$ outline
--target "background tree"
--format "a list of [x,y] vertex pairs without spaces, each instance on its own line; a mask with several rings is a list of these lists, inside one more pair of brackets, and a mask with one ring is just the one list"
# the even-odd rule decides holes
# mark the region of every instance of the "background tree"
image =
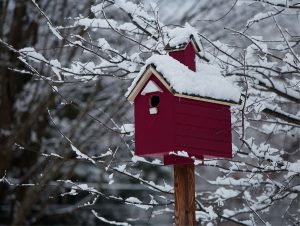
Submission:
[[156,159],[146,159],[134,156],[134,143],[132,129],[128,123],[133,123],[131,106],[125,99],[124,94],[131,80],[139,71],[148,57],[154,54],[165,54],[164,48],[172,37],[172,30],[179,26],[189,27],[187,22],[196,28],[203,48],[198,61],[208,61],[221,69],[223,74],[243,89],[242,105],[232,108],[234,155],[232,160],[205,159],[204,164],[198,166],[197,220],[202,223],[256,225],[281,223],[282,225],[299,223],[299,193],[300,189],[299,132],[300,119],[299,112],[299,70],[300,66],[298,13],[300,5],[298,1],[246,1],[219,2],[215,1],[187,2],[163,1],[158,4],[146,2],[142,4],[122,0],[79,3],[81,1],[1,1],[0,31],[1,37],[1,118],[1,151],[0,166],[2,181],[0,189],[1,209],[1,222],[8,224],[87,224],[126,222],[121,224],[154,224],[172,222],[173,204],[171,170]]

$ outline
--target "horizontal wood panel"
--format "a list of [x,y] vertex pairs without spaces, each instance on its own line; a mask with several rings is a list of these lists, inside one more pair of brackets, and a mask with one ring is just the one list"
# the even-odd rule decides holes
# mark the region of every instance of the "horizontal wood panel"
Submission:
[[212,109],[210,108],[193,105],[181,104],[176,104],[175,107],[175,112],[181,114],[185,114],[193,116],[200,117],[215,119],[220,120],[231,120],[231,115],[229,110],[227,109]]
[[184,150],[188,152],[190,156],[197,156],[201,155],[205,157],[217,157],[228,158],[232,158],[232,149],[231,147],[227,149],[219,150],[211,150],[202,148],[200,149],[196,149],[192,147],[186,146],[182,146],[178,147],[178,150]]
[[222,109],[227,110],[225,109],[230,109],[230,106],[219,104],[207,102],[203,101],[195,100],[184,98],[179,97],[177,98],[176,99],[176,103],[184,104],[195,105],[199,106],[204,107],[215,109]]
[[206,150],[210,150],[214,152],[221,152],[232,149],[232,145],[231,142],[217,141],[208,140],[190,137],[184,136],[175,136],[176,145],[180,146],[189,147],[197,150],[197,149],[201,150],[202,149]]
[[201,139],[213,140],[220,141],[231,142],[231,129],[230,127],[226,128],[217,128],[219,129],[212,128],[214,129],[208,128],[198,127],[187,125],[180,124],[176,124],[175,131],[176,135],[179,136],[188,136]]
[[175,122],[176,124],[187,125],[205,128],[209,128],[222,129],[231,128],[231,122],[228,120],[219,120],[206,118],[193,116],[182,114],[176,114],[175,117]]
[[183,157],[172,155],[164,155],[164,165],[169,165],[186,164],[193,164],[193,160],[189,158]]

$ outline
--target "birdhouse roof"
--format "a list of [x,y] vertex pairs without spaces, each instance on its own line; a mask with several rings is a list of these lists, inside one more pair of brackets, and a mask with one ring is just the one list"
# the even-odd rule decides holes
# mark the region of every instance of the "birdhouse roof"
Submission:
[[165,48],[165,50],[170,51],[185,49],[188,43],[191,41],[196,51],[196,52],[200,52],[202,48],[202,46],[199,40],[197,30],[188,24],[187,24],[183,27],[176,27],[168,31],[167,35],[168,37],[168,42]]
[[166,45],[165,50],[169,52],[170,51],[176,51],[181,50],[186,48],[189,42],[192,42],[193,45],[196,51],[196,52],[200,52],[201,50],[200,45],[199,47],[199,42],[197,42],[193,35],[189,35],[191,36],[186,40],[179,42],[175,45],[172,45],[169,43]]
[[218,67],[210,64],[202,63],[197,65],[200,71],[196,72],[192,71],[186,66],[175,59],[167,55],[154,55],[146,61],[146,65],[142,68],[140,72],[133,81],[125,95],[129,101],[133,101],[139,93],[144,85],[149,79],[152,73],[156,76],[173,95],[193,99],[211,102],[215,102],[220,104],[231,105],[239,103],[241,92],[239,88],[235,86],[224,77],[222,76]]

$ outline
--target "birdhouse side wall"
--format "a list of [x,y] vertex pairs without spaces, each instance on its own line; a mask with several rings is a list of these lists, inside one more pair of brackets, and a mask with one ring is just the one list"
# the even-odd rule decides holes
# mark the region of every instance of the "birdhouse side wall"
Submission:
[[189,42],[185,49],[176,51],[173,51],[169,52],[169,55],[183,64],[187,66],[190,70],[195,71],[196,71],[196,64],[195,60],[196,54],[195,56],[196,52],[195,49],[192,43],[193,42]]
[[[157,77],[152,74],[139,93],[136,97],[134,101],[135,127],[135,149],[137,155],[148,156],[162,156],[163,153],[167,153],[174,149],[170,146],[174,143],[173,139],[174,121],[173,117],[174,99],[172,95],[168,89],[167,90]],[[142,91],[147,84],[149,80],[153,81],[157,85],[159,86],[162,91],[153,92],[142,95]],[[151,102],[151,96],[159,96],[159,103],[157,107],[157,113],[150,114]]]
[[229,106],[183,98],[178,97],[175,100],[174,106],[175,122],[174,136],[175,144],[177,150],[186,150],[190,155],[222,157],[228,158],[232,158],[231,119],[230,108]]

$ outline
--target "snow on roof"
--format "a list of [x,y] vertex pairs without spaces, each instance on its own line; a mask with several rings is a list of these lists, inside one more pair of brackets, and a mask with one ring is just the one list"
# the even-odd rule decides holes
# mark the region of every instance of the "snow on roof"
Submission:
[[149,65],[153,66],[157,72],[161,75],[175,92],[175,93],[182,94],[190,96],[195,96],[210,99],[219,100],[227,102],[231,102],[238,103],[240,99],[241,92],[239,88],[235,86],[224,77],[221,74],[219,68],[211,64],[201,63],[197,65],[199,72],[192,71],[186,66],[175,59],[167,55],[153,55],[146,61],[146,65],[142,68],[140,72],[133,81],[131,85],[124,96],[128,97],[136,86],[142,76],[143,76],[146,69]]
[[197,30],[186,22],[185,27],[174,27],[176,28],[170,30],[167,32],[169,39],[168,45],[167,45],[166,49],[179,49],[185,47],[187,43],[188,44],[190,40],[193,40],[195,45],[196,45],[197,51],[200,51],[201,45],[198,35]]

